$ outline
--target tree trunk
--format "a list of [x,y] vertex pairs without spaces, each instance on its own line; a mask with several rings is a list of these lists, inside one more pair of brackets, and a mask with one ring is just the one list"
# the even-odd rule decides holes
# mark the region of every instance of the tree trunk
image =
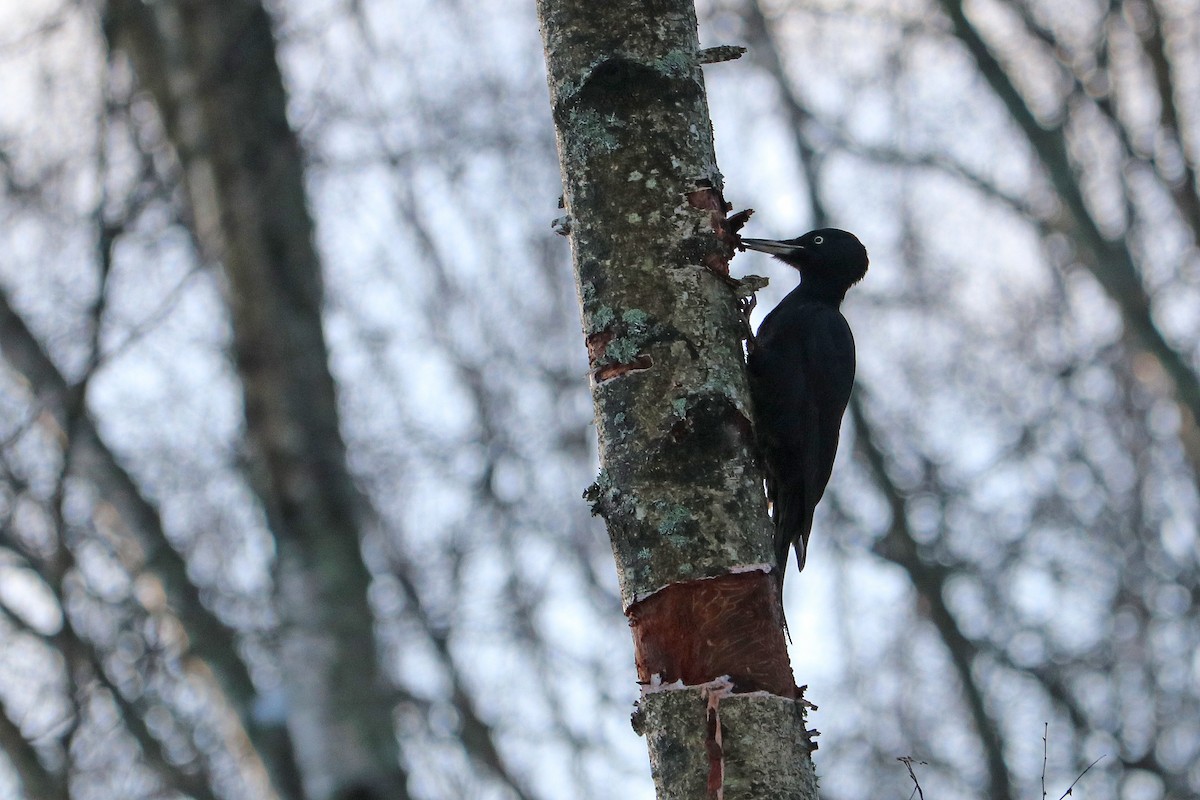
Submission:
[[716,163],[700,64],[717,58],[698,48],[695,12],[691,1],[598,3],[540,0],[539,7],[565,192],[564,200],[589,357],[602,472],[586,494],[609,528],[643,691],[634,725],[647,736],[658,797],[816,797],[804,707],[790,669],[772,568],[771,532],[756,458],[741,342],[746,330],[737,301],[745,291],[727,275],[733,240]]
[[379,666],[367,593],[370,576],[358,549],[366,509],[348,471],[321,320],[323,287],[305,194],[299,144],[286,119],[286,94],[277,64],[269,16],[257,0],[192,0],[144,5],[136,0],[113,0],[107,21],[111,38],[129,51],[141,82],[153,94],[184,171],[197,238],[206,256],[221,263],[227,278],[236,367],[243,386],[252,480],[277,540],[279,609],[283,618],[281,649],[288,722],[307,797],[318,799],[352,796],[406,797],[405,777],[400,768],[392,714],[395,698]]

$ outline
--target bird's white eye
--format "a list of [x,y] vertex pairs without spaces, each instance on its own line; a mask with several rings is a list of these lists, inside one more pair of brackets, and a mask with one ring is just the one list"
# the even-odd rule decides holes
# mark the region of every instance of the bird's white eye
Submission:
[[813,242],[816,245],[820,245],[824,242],[824,237],[818,235],[818,236],[814,237]]

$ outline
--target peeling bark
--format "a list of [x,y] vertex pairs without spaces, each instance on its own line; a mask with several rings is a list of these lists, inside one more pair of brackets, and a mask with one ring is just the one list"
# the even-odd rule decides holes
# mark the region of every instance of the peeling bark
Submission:
[[[734,48],[700,51],[692,2],[576,2],[540,0],[539,7],[568,216],[556,228],[569,233],[591,372],[602,471],[584,495],[608,525],[626,612],[633,628],[639,679],[649,688],[636,723],[649,739],[659,797],[815,797],[809,736],[788,661],[772,566],[772,538],[757,460],[742,344],[747,329],[740,302],[750,291],[728,276],[737,230],[749,213],[728,216],[712,142],[701,64],[737,56]],[[720,709],[733,708],[737,726],[707,718],[708,687],[722,679],[730,687]],[[758,770],[758,757],[788,768]]]

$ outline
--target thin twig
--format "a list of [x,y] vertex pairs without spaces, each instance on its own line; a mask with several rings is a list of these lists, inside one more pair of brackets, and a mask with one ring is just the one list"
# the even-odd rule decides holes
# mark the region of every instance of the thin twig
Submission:
[[914,771],[913,766],[914,763],[923,765],[927,765],[928,762],[922,761],[914,761],[913,757],[909,756],[899,757],[896,759],[905,765],[909,775],[914,784],[914,789],[910,796],[910,800],[915,796],[922,800],[924,800],[924,795]]
[[1047,796],[1045,781],[1048,756],[1048,722],[1044,722],[1043,745],[1043,765],[1041,774],[1042,796],[1043,800],[1045,800]]
[[1058,800],[1063,800],[1067,797],[1072,795],[1075,786],[1089,770],[1107,756],[1105,755],[1101,755],[1086,767]]

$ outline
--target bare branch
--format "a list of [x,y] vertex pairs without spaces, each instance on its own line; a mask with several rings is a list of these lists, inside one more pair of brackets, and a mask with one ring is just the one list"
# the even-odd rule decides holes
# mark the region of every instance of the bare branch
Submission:
[[951,20],[955,33],[970,53],[984,77],[1003,103],[1009,114],[1031,143],[1049,178],[1068,209],[1080,241],[1091,255],[1086,265],[1120,310],[1128,329],[1134,337],[1161,365],[1172,381],[1179,401],[1189,409],[1194,419],[1200,420],[1200,378],[1186,357],[1168,342],[1151,315],[1151,304],[1126,241],[1115,242],[1105,237],[1091,216],[1081,190],[1077,172],[1070,159],[1062,123],[1046,126],[1035,117],[1002,65],[966,16],[961,0],[941,0],[941,5]]

